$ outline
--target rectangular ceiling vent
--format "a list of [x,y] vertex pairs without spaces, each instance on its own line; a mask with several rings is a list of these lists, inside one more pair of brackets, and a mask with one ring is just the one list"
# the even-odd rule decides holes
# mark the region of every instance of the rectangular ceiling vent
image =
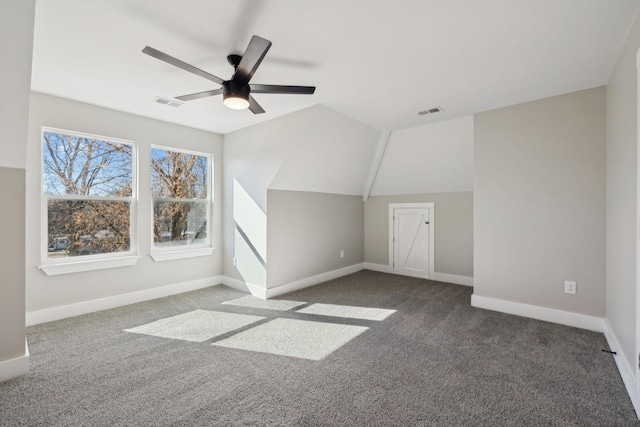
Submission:
[[184,103],[177,101],[165,98],[159,97],[158,96],[153,99],[153,102],[163,105],[169,106],[171,107],[178,108],[184,105]]
[[431,114],[443,111],[444,110],[440,107],[436,107],[430,109],[418,112],[418,115],[424,116],[425,115]]

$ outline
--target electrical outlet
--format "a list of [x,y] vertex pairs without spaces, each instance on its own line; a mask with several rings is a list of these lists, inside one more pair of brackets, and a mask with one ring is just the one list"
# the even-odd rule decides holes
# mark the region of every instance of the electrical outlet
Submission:
[[340,258],[344,258],[344,250],[340,250]]
[[567,294],[571,294],[575,295],[577,292],[577,285],[575,281],[565,281],[565,293]]

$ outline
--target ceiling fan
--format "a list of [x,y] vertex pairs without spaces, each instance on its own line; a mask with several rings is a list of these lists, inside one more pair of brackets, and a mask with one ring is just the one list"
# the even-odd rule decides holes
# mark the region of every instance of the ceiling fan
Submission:
[[266,112],[251,94],[255,93],[278,94],[313,94],[316,88],[312,86],[297,86],[249,84],[256,70],[261,63],[272,44],[271,42],[258,36],[254,35],[251,40],[243,55],[231,54],[227,56],[228,62],[233,66],[235,71],[230,80],[225,80],[148,46],[141,51],[148,55],[172,65],[221,85],[221,88],[175,97],[183,102],[222,94],[224,106],[238,110],[248,108],[253,114],[260,114]]

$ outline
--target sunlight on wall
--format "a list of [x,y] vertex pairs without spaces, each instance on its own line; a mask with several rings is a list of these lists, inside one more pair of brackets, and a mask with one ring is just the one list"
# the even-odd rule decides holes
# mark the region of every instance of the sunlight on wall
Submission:
[[235,233],[235,242],[234,257],[236,260],[236,268],[246,283],[263,286],[266,287],[266,270],[265,265],[263,265],[260,258],[258,258],[245,237],[236,228]]
[[234,179],[233,206],[233,218],[235,223],[234,256],[237,271],[241,274],[245,282],[266,287],[266,268],[267,256],[266,252],[267,220],[266,215],[238,181]]

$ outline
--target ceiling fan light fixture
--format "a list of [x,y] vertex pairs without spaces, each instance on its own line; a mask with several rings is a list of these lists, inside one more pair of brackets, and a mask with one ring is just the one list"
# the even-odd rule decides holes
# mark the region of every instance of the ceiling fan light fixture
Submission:
[[224,105],[231,109],[240,110],[248,108],[250,106],[249,97],[249,85],[239,85],[232,81],[226,81],[222,84],[223,100]]
[[249,103],[248,99],[238,96],[231,96],[231,95],[224,98],[223,102],[226,107],[236,110],[240,110],[248,108],[250,104]]

